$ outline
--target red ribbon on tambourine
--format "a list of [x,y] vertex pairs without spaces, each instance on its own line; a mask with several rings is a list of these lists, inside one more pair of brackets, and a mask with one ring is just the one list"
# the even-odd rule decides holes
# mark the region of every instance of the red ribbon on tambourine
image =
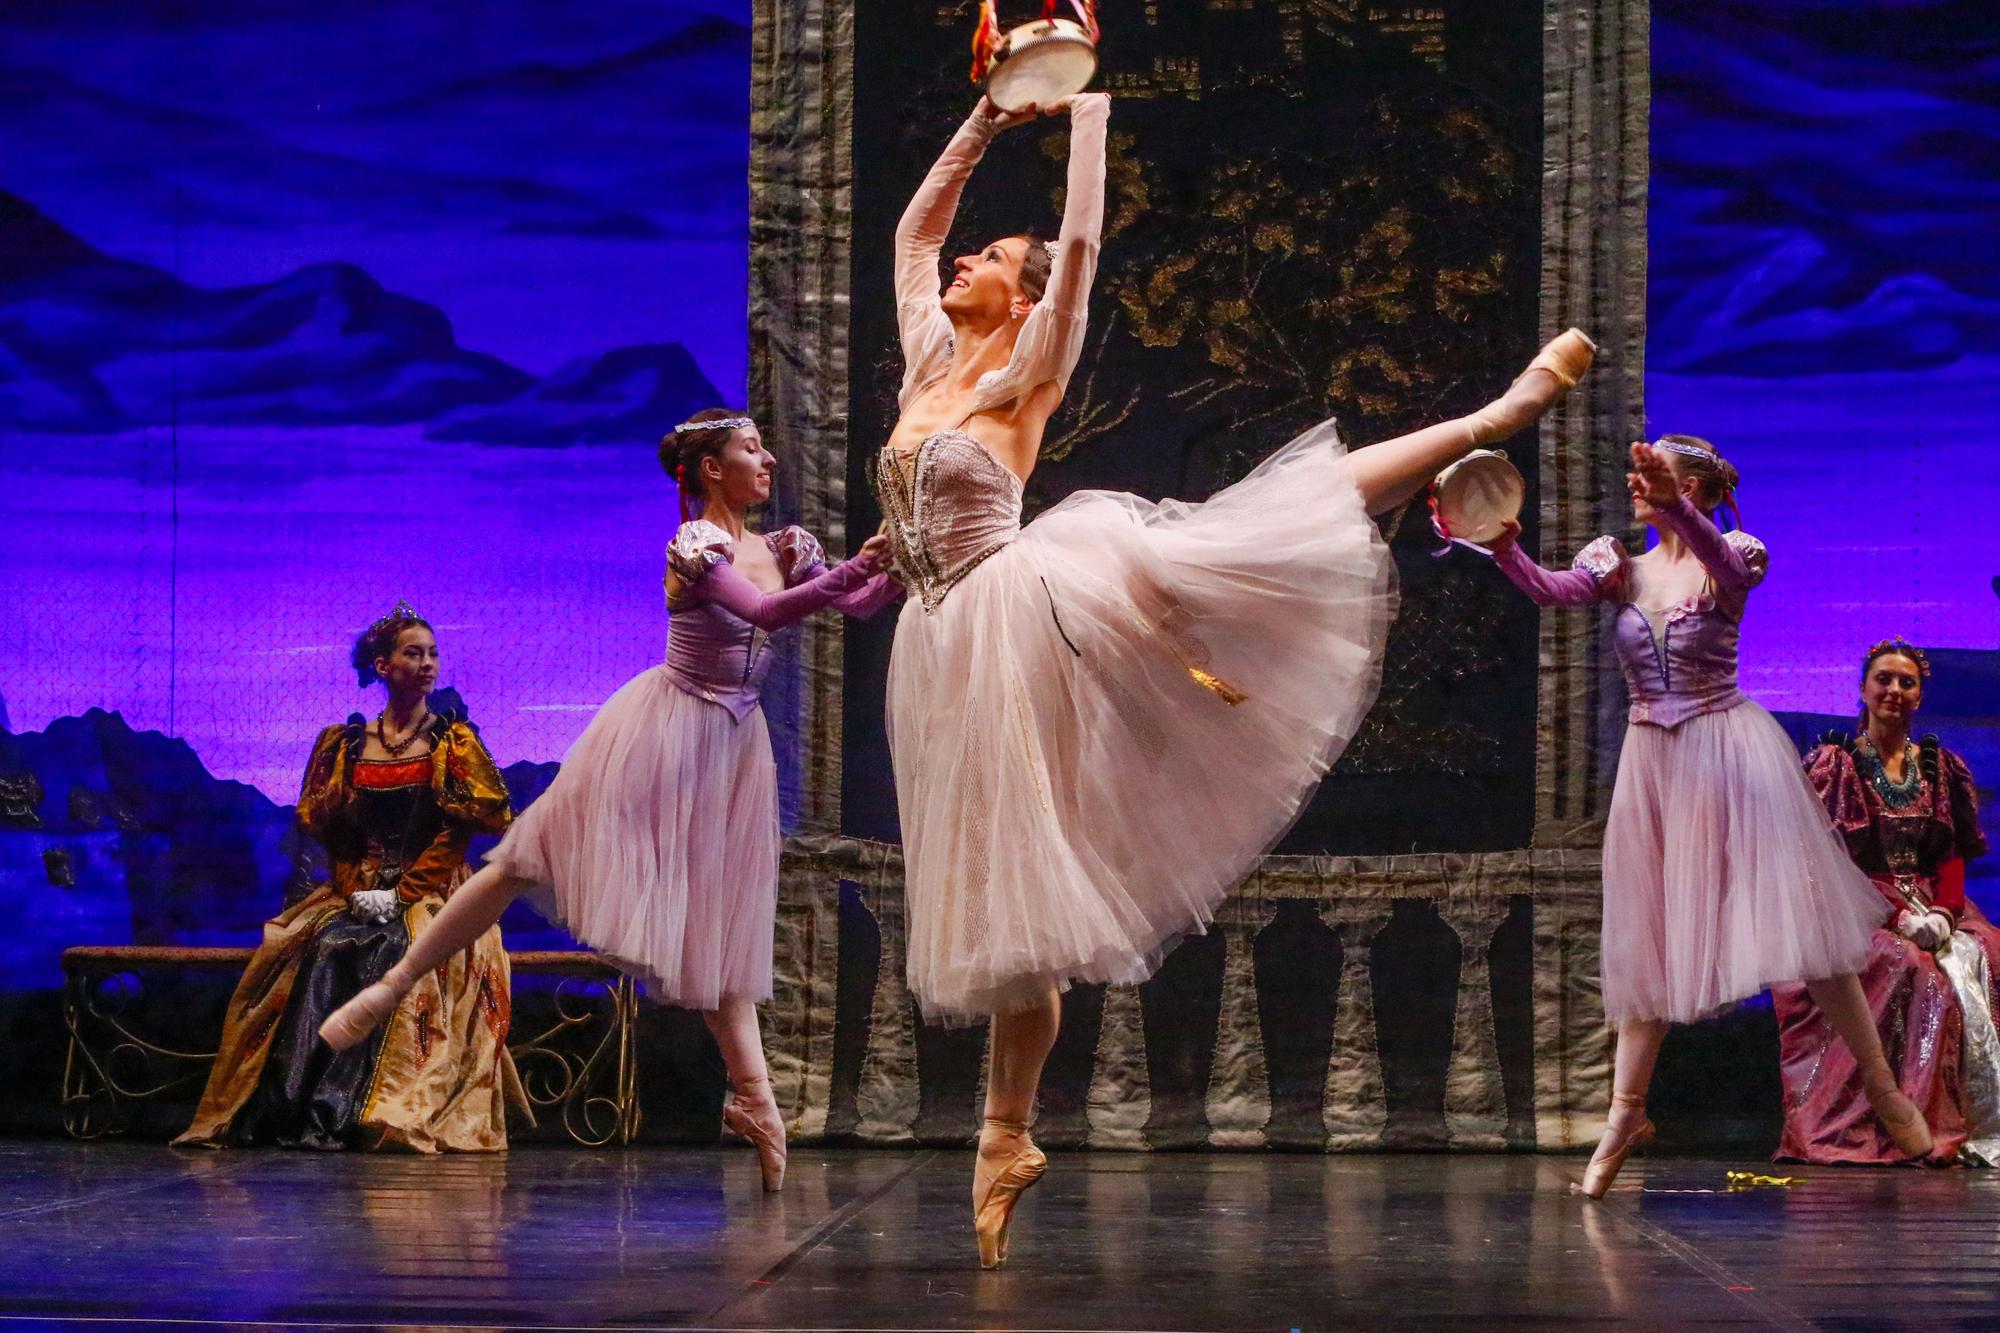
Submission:
[[1101,34],[1095,15],[1095,0],[1067,0],[1077,20],[1056,18],[1060,0],[1043,0],[1041,19],[1014,28],[1003,36],[1000,30],[994,0],[983,0],[972,41],[971,82],[988,84],[987,93],[1002,110],[1019,110],[1032,103],[1051,100],[1083,90],[1096,69],[1095,48]]

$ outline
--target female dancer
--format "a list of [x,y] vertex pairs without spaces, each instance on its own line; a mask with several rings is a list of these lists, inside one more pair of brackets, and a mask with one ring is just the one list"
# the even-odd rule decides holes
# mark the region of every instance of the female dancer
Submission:
[[432,628],[401,603],[360,635],[351,660],[363,685],[382,683],[389,697],[371,727],[357,715],[318,734],[296,806],[299,827],[326,847],[331,880],[271,921],[230,1002],[220,1051],[193,1123],[176,1143],[492,1151],[506,1148],[505,1099],[527,1106],[505,1046],[510,1011],[508,962],[498,929],[486,929],[401,997],[401,1021],[383,1039],[329,1056],[313,1033],[331,1008],[382,976],[425,933],[466,871],[469,838],[506,827],[511,816],[507,786],[471,725],[428,708],[440,661]]
[[1855,971],[1866,958],[1880,902],[1833,836],[1781,726],[1737,688],[1737,634],[1749,593],[1763,578],[1768,561],[1764,545],[1743,532],[1719,533],[1710,515],[1734,490],[1738,475],[1707,441],[1671,434],[1655,445],[1633,444],[1629,480],[1636,518],[1656,529],[1658,546],[1634,558],[1610,535],[1591,542],[1564,573],[1543,570],[1516,545],[1517,523],[1493,547],[1497,564],[1538,605],[1582,606],[1604,601],[1618,608],[1615,644],[1632,704],[1605,839],[1602,974],[1605,1013],[1618,1030],[1610,1121],[1578,1189],[1601,1199],[1631,1150],[1653,1137],[1644,1099],[1668,1023],[1701,1020],[1774,983],[1800,979],[1856,1059],[1869,1104],[1904,1154],[1920,1158],[1932,1149],[1930,1133],[1888,1066]]
[[868,616],[901,593],[892,580],[876,571],[889,554],[886,538],[872,537],[855,557],[829,570],[818,541],[796,526],[758,538],[748,527],[747,511],[769,499],[774,462],[751,418],[712,408],[679,427],[661,443],[662,464],[680,485],[683,522],[667,551],[666,593],[670,615],[666,661],[628,682],[603,706],[566,756],[555,782],[521,816],[481,870],[465,883],[403,962],[326,1021],[320,1035],[337,1050],[353,1045],[387,1017],[412,984],[495,922],[513,898],[537,887],[536,907],[641,978],[655,1000],[701,1010],[721,1049],[734,1094],[722,1112],[727,1126],[757,1146],[765,1189],[781,1188],[786,1158],[783,1122],[771,1088],[754,1005],[770,997],[779,840],[774,760],[758,698],[771,634],[826,606]]
[[1107,97],[1084,94],[1044,110],[1071,115],[1067,197],[1057,243],[1011,235],[960,258],[940,298],[937,260],[964,182],[995,133],[1030,116],[1002,114],[982,100],[924,181],[897,229],[897,301],[906,368],[898,422],[879,458],[878,488],[901,575],[916,595],[899,618],[887,685],[888,722],[906,857],[910,985],[930,1017],[965,1023],[992,1016],[987,1096],[972,1187],[981,1264],[1003,1261],[1014,1203],[1046,1168],[1026,1123],[1059,1019],[1058,991],[1073,981],[1125,983],[1146,978],[1176,935],[1201,926],[1227,891],[1283,832],[1372,703],[1394,597],[1389,551],[1367,516],[1405,502],[1447,463],[1531,424],[1587,364],[1593,348],[1579,333],[1557,339],[1503,398],[1472,415],[1346,455],[1327,422],[1203,505],[1152,504],[1127,494],[1077,493],[1022,530],[1022,486],[1080,351],[1102,220]]
[[[1994,1027],[1994,977],[2000,974],[2000,932],[1965,895],[1965,863],[1985,852],[1974,782],[1964,761],[1929,735],[1919,744],[1910,741],[1910,716],[1920,707],[1930,666],[1922,651],[1897,639],[1875,644],[1863,662],[1861,729],[1855,737],[1833,733],[1808,757],[1808,774],[1853,859],[1881,894],[1873,947],[1860,977],[1877,1029],[1892,1033],[1890,1055],[1932,1130],[1935,1154],[1990,1165],[2000,1158],[2000,1035]],[[1847,1051],[1833,1042],[1825,1017],[1799,986],[1773,987],[1779,1023],[1786,1120],[1777,1158],[1817,1163],[1894,1161],[1897,1155],[1864,1112],[1858,1068]]]

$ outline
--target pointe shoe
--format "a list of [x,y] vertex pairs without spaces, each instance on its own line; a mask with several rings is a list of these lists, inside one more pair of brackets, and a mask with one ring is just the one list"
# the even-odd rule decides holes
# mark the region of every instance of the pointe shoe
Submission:
[[1874,1114],[1897,1148],[1911,1159],[1920,1161],[1931,1156],[1935,1146],[1932,1133],[1919,1108],[1891,1079],[1887,1083],[1872,1081],[1864,1085],[1864,1091]]
[[[1595,343],[1579,330],[1570,328],[1545,345],[1510,386],[1508,392],[1470,415],[1472,442],[1475,446],[1493,445],[1522,431],[1552,408],[1558,399],[1571,390],[1592,363],[1597,349]],[[1544,399],[1521,389],[1522,384],[1537,372],[1545,372],[1555,381],[1555,392]]]
[[[761,1105],[744,1097],[744,1091],[762,1082],[769,1097],[769,1079],[747,1080],[723,1106],[722,1117],[725,1127],[751,1143],[757,1151],[763,1188],[767,1194],[782,1191],[788,1156],[783,1126],[774,1098]],[[778,1122],[774,1131],[758,1118],[756,1112],[767,1108],[771,1118]]]
[[1572,1184],[1572,1192],[1594,1200],[1603,1199],[1631,1152],[1652,1143],[1656,1133],[1655,1127],[1645,1114],[1643,1100],[1620,1098],[1614,1094],[1613,1111],[1623,1110],[1637,1114],[1638,1125],[1615,1138],[1610,1126],[1586,1167],[1582,1184]]
[[[982,1269],[998,1269],[1005,1261],[1013,1212],[1022,1194],[1042,1177],[1047,1167],[1047,1157],[1028,1137],[1028,1125],[989,1118],[984,1123],[1018,1139],[1018,1145],[1007,1153],[988,1153],[982,1145],[975,1167],[975,1209],[974,1224]],[[989,1162],[992,1170],[982,1191],[979,1187],[980,1177],[989,1171]]]
[[1538,370],[1548,372],[1556,381],[1564,393],[1571,390],[1591,365],[1598,349],[1594,341],[1580,330],[1572,326],[1542,348],[1515,382]]
[[365,988],[353,998],[338,1008],[319,1026],[318,1035],[334,1052],[343,1052],[359,1044],[393,1015],[401,1000],[401,994],[385,982],[377,982]]

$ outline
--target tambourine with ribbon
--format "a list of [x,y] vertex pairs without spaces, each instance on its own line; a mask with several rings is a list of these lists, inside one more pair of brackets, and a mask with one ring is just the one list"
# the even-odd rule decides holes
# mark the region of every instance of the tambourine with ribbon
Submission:
[[1525,499],[1525,483],[1518,469],[1509,461],[1504,451],[1479,449],[1473,451],[1439,473],[1428,489],[1432,528],[1445,543],[1483,546],[1503,534],[1508,523],[1518,517]]
[[985,84],[987,95],[1000,110],[1012,112],[1052,102],[1084,90],[1096,72],[1100,32],[1095,15],[1095,0],[1068,0],[1076,19],[1057,18],[1058,0],[1043,0],[1042,18],[1018,26],[1001,35],[993,0],[983,0],[973,40],[972,82]]

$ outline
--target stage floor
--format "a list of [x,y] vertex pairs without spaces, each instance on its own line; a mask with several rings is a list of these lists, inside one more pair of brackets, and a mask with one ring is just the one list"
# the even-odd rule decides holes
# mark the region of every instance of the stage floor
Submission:
[[65,1331],[146,1321],[300,1327],[923,1329],[1685,1329],[1691,1327],[2000,1329],[2000,1172],[1814,1169],[1796,1187],[1720,1193],[1728,1163],[1677,1159],[1634,1163],[1626,1187],[1595,1207],[1567,1195],[1582,1159],[1523,1157],[1061,1154],[1017,1217],[1009,1268],[981,1274],[969,1234],[968,1152],[797,1152],[785,1194],[762,1198],[749,1150],[518,1151],[506,1157],[411,1158],[0,1142],[0,1313]]

